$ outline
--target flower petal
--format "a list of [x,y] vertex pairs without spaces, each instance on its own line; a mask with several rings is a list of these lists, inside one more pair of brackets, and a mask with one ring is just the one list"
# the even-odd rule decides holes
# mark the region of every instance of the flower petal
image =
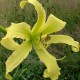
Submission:
[[41,27],[39,31],[43,34],[42,35],[50,34],[51,33],[59,31],[63,29],[66,23],[66,22],[63,21],[54,16],[55,15],[50,14],[50,15],[46,23]]
[[[28,55],[32,48],[32,46],[30,42],[28,41],[26,41],[22,43],[10,56],[7,60],[6,63],[6,77],[8,74],[10,72],[22,62]],[[9,77],[7,77],[7,78],[8,78]]]
[[20,45],[16,43],[13,39],[9,38],[4,38],[1,40],[1,44],[8,49],[13,50],[14,50]]
[[8,73],[6,76],[5,74],[6,79],[13,80],[13,79]]
[[21,38],[26,39],[24,38],[29,38],[31,32],[30,27],[27,23],[24,22],[20,23],[14,24],[13,22],[11,26],[7,28],[7,35],[4,37],[10,37],[15,38],[13,37]]
[[41,4],[36,0],[30,0],[28,1],[34,5],[38,15],[38,19],[32,30],[34,35],[35,32],[36,34],[37,32],[37,31],[45,22],[46,18],[46,14]]
[[30,26],[24,22],[16,24],[12,23],[12,25],[6,29],[7,31],[7,33],[5,37],[1,40],[1,44],[5,47],[11,50],[16,50],[14,49],[20,45],[16,43],[13,39],[14,37],[21,38],[28,40],[29,40],[29,38],[31,34],[29,33],[31,33],[30,28]]
[[72,50],[75,52],[78,52],[79,50],[79,43],[77,41],[73,41],[75,40],[71,37],[66,35],[50,35],[51,38],[49,38],[51,39],[46,42],[47,44],[56,43],[64,43],[72,46]]
[[[38,29],[45,23],[46,18],[46,14],[41,4],[36,0],[22,0],[25,2],[21,2],[22,6],[24,6],[26,2],[28,2],[34,5],[38,15],[38,19],[32,30],[32,34],[36,34]],[[22,5],[22,3],[23,3],[23,4]]]
[[48,53],[46,49],[41,45],[43,44],[38,43],[37,45],[35,42],[34,46],[35,50],[41,61],[45,64],[47,68],[44,72],[44,75],[42,75],[46,78],[51,78],[51,80],[57,80],[60,74],[60,69],[57,64],[56,58],[52,56],[52,55]]
[[20,8],[21,6],[22,10],[27,2],[27,0],[24,0],[20,2]]

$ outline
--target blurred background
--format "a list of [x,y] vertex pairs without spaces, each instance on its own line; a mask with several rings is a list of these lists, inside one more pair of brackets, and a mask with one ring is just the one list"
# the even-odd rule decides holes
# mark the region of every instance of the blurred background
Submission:
[[[67,24],[63,30],[55,34],[63,34],[71,36],[77,41],[80,42],[80,0],[39,0],[39,1],[43,6],[46,12],[47,16],[48,17],[51,13],[57,17],[65,21],[66,21]],[[22,22],[26,22],[32,26],[34,25],[37,19],[37,14],[34,7],[30,4],[28,3],[25,7],[24,9],[21,9],[19,5],[19,4],[21,0],[0,0],[0,25],[4,26],[5,27],[9,27],[12,22],[17,23]],[[67,57],[60,61],[58,61],[59,67],[61,67],[61,74],[59,78],[59,80],[80,80],[80,52],[76,53],[72,51],[70,46],[62,44],[55,44],[57,45],[51,44],[49,48],[47,50],[54,56],[59,59],[65,56]],[[11,72],[11,74],[14,78],[14,80],[51,80],[49,79],[44,79],[42,75],[45,68],[46,68],[44,64],[40,62],[40,61],[35,53],[35,52],[33,49],[30,54],[15,70]],[[0,45],[0,80],[6,80],[4,76],[5,74],[5,62],[10,54],[13,52],[9,50]],[[2,38],[4,36],[1,32],[0,34],[0,38]]]

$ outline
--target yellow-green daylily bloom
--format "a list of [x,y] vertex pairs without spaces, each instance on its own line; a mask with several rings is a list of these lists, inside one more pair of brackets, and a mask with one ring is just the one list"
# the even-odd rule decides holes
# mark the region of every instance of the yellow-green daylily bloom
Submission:
[[[79,51],[79,43],[72,38],[66,35],[49,35],[52,33],[59,31],[63,29],[66,23],[66,22],[63,21],[54,16],[55,15],[50,14],[50,15],[47,20],[46,22],[46,14],[41,4],[36,0],[22,0],[20,4],[21,8],[23,8],[27,2],[28,2],[34,5],[38,15],[38,19],[31,31],[30,25],[28,25],[28,24],[24,22],[20,23],[12,23],[10,27],[6,28],[7,32],[6,36],[1,40],[1,44],[8,49],[13,50],[13,52],[9,57],[6,62],[6,78],[11,80],[13,78],[9,75],[9,71],[10,72],[15,68],[27,57],[29,53],[32,49],[32,47],[34,48],[37,54],[41,61],[45,64],[46,68],[46,70],[44,70],[44,72],[43,76],[46,78],[50,78],[52,80],[57,80],[60,74],[60,68],[58,67],[57,60],[55,57],[50,54],[49,53],[44,46],[44,44],[59,43],[65,43],[72,46],[72,50],[76,52]],[[25,39],[24,40],[21,44],[16,43],[14,40],[15,36],[17,38]]]

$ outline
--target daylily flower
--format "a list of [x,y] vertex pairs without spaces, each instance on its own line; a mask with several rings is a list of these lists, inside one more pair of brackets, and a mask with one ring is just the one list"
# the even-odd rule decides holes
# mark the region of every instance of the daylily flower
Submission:
[[[6,28],[7,32],[6,36],[1,40],[1,44],[8,49],[13,50],[13,52],[9,57],[6,62],[6,77],[7,79],[11,79],[11,75],[10,77],[9,72],[10,72],[15,68],[27,57],[29,53],[32,49],[32,47],[34,48],[37,54],[41,61],[45,64],[46,68],[46,70],[44,70],[44,72],[43,76],[46,78],[50,78],[52,80],[57,80],[60,74],[60,68],[58,67],[57,60],[55,57],[50,54],[49,53],[46,49],[45,46],[47,44],[46,48],[47,47],[52,43],[64,43],[72,46],[72,50],[76,52],[79,51],[79,43],[72,38],[66,35],[53,35],[50,33],[54,33],[59,31],[63,29],[66,23],[66,22],[63,21],[54,16],[55,15],[50,14],[50,15],[47,20],[46,22],[46,14],[41,4],[36,0],[22,0],[20,4],[21,8],[23,8],[27,2],[28,2],[34,5],[38,15],[38,19],[36,23],[32,29],[31,28],[29,24],[28,26],[28,24],[24,22],[20,23],[12,23],[10,27]],[[16,43],[14,40],[15,36],[17,38],[25,39],[24,40],[21,44]]]

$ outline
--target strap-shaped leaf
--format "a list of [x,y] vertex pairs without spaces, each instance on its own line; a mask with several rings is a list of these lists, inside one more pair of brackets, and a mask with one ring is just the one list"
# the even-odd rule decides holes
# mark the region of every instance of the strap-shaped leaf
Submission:
[[79,43],[77,41],[73,41],[75,40],[71,37],[66,35],[50,35],[50,40],[49,40],[45,43],[49,44],[54,43],[64,43],[72,46],[72,50],[76,52],[80,51],[79,50]]
[[56,58],[47,52],[47,50],[45,50],[45,48],[41,45],[43,44],[37,43],[39,44],[35,43],[34,46],[36,52],[41,61],[45,64],[47,68],[44,72],[44,75],[42,75],[46,78],[51,78],[51,80],[57,80],[60,74],[60,69],[57,64]]
[[51,33],[59,31],[63,29],[66,23],[66,22],[63,21],[59,19],[53,15],[51,14],[48,19],[46,23],[41,27],[39,31],[43,34],[42,35],[50,34]]
[[[22,43],[10,56],[7,60],[6,63],[6,77],[9,73],[10,72],[22,62],[28,55],[32,48],[32,46],[30,42],[28,41],[26,41]],[[8,80],[8,77],[7,78]]]

